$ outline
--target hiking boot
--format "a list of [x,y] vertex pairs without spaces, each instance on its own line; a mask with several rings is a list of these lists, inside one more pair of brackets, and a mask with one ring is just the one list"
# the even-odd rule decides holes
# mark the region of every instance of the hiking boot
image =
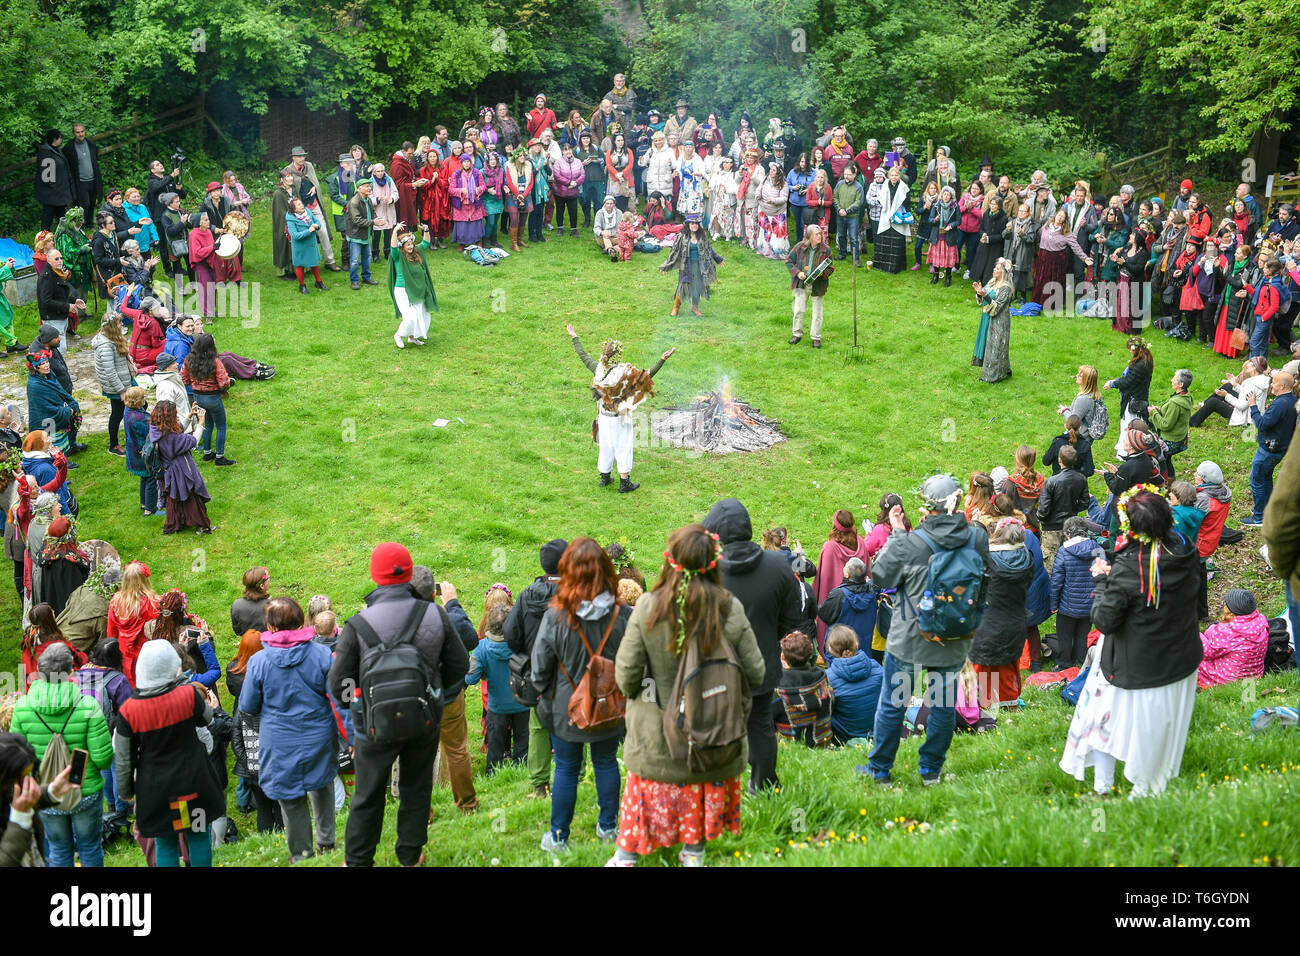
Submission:
[[[323,284],[323,282],[318,281],[314,283],[316,289],[323,292],[328,291],[328,287]],[[334,271],[339,271],[337,266]]]
[[203,453],[202,458],[203,462],[209,462],[213,461],[216,457],[216,452],[208,451]]
[[802,335],[794,335],[788,342],[789,345],[795,345],[801,341]]
[[939,784],[941,779],[941,775],[938,771],[931,773],[922,773],[921,778],[922,784],[927,787]]
[[217,467],[232,466],[236,464],[235,460],[227,458],[223,456],[217,456],[214,463]]
[[640,487],[639,483],[632,482],[628,477],[620,477],[620,484],[618,489],[619,493],[629,493],[636,490]]
[[376,286],[380,283],[372,278],[365,278],[361,280],[363,285],[367,285]]
[[612,473],[600,473],[599,487],[605,487],[612,484]]
[[350,284],[351,290],[355,291],[359,291],[360,287],[360,283],[355,281]]
[[935,285],[939,282],[939,271],[932,271],[931,276],[930,284]]
[[616,839],[619,831],[617,826],[606,830],[597,823],[596,830],[597,837],[601,840],[606,842],[610,842]]
[[547,799],[550,795],[550,791],[548,786],[544,784],[534,787],[528,795],[529,799]]

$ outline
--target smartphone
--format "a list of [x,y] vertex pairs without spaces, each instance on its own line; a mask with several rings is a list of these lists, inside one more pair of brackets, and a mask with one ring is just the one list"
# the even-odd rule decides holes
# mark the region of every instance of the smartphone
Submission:
[[69,781],[75,785],[80,785],[83,783],[88,755],[88,751],[83,749],[74,749],[71,753],[71,767],[69,777]]
[[441,583],[437,582],[435,585],[435,595],[440,597],[442,593]]

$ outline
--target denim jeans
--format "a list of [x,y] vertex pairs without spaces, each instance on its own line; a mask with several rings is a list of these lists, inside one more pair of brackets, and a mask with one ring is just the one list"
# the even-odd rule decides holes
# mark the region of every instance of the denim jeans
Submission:
[[1268,355],[1272,327],[1272,321],[1264,322],[1257,319],[1249,341],[1249,352],[1252,359]]
[[[350,282],[357,283],[359,279],[371,280],[370,265],[370,244],[348,239],[346,241],[350,257],[349,268]],[[360,276],[357,274],[360,266]]]
[[111,812],[130,812],[132,808],[132,802],[120,799],[116,792],[114,768],[110,767],[100,771],[100,775],[104,782],[103,792],[106,802],[105,815]]
[[214,450],[212,438],[214,429],[216,433],[215,452],[217,457],[224,457],[227,428],[227,422],[223,400],[219,393],[208,393],[195,391],[194,402],[205,411],[205,419],[199,443],[203,453]]
[[964,260],[963,269],[969,270],[975,251],[978,246],[979,231],[969,232],[962,231],[962,240],[961,245],[963,252],[962,259]]
[[789,215],[786,221],[794,226],[794,243],[802,241],[804,228],[804,219],[807,208],[806,205],[796,205],[792,203],[789,206]]
[[1251,465],[1249,484],[1253,499],[1252,521],[1262,521],[1265,508],[1273,490],[1273,472],[1283,459],[1285,455],[1268,452],[1262,447],[1257,449]]
[[84,798],[72,814],[61,814],[46,810],[40,811],[45,837],[45,850],[47,865],[54,867],[72,867],[74,863],[74,850],[80,854],[83,867],[103,867],[102,830],[102,793],[95,793]]
[[620,740],[616,738],[586,744],[569,742],[553,734],[551,740],[554,755],[555,773],[552,788],[551,831],[557,841],[567,841],[576,805],[577,788],[583,765],[583,746],[590,748],[599,808],[598,824],[602,829],[611,830],[617,825],[620,777],[616,755]]
[[845,255],[847,249],[851,249],[852,254],[856,259],[859,254],[859,221],[856,216],[838,217],[836,232],[836,247],[841,256]]
[[[899,660],[886,651],[880,700],[877,707],[873,737],[875,743],[868,760],[872,775],[879,779],[890,774],[897,754],[903,722],[917,676],[922,668]],[[925,741],[919,749],[919,769],[922,774],[940,773],[956,726],[956,690],[960,667],[947,669],[926,668],[926,689],[922,699],[930,708]]]
[[142,510],[146,512],[153,512],[158,510],[157,481],[152,477],[139,477],[139,497]]

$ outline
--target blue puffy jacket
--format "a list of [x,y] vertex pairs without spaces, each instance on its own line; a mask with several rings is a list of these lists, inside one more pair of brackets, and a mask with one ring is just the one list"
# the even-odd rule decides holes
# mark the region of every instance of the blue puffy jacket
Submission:
[[1104,554],[1101,546],[1090,538],[1071,538],[1057,552],[1051,574],[1051,600],[1054,611],[1074,617],[1091,618],[1093,582],[1090,569],[1095,558]]
[[832,658],[828,661],[826,674],[834,696],[832,711],[832,729],[838,739],[865,738],[871,736],[883,680],[883,667],[861,649],[849,658]]
[[1026,598],[1027,626],[1032,628],[1037,626],[1051,616],[1051,586],[1050,577],[1045,567],[1040,542],[1036,534],[1028,533],[1026,537],[1026,549],[1032,557],[1034,573]]
[[239,710],[249,715],[260,715],[260,745],[258,783],[267,796],[275,800],[292,799],[331,785],[337,773],[337,726],[328,698],[326,679],[334,658],[329,649],[311,640],[314,630],[309,626],[296,631],[270,632],[263,635],[264,650],[250,657],[239,700]]
[[474,650],[470,674],[465,681],[466,685],[477,684],[481,679],[486,678],[488,689],[488,711],[498,714],[516,714],[530,709],[515,700],[509,686],[509,660],[512,654],[508,644],[504,640],[494,641],[484,636]]
[[[24,473],[35,478],[39,486],[45,486],[54,480],[57,476],[58,472],[49,453],[41,452],[24,453],[20,463]],[[71,501],[71,490],[66,479],[55,493],[59,500],[62,513],[67,514]]]

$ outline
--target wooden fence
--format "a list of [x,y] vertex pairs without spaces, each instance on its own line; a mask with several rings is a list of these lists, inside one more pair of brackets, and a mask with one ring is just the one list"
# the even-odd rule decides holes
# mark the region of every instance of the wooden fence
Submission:
[[[99,133],[91,137],[100,147],[100,156],[120,150],[134,147],[136,160],[142,159],[142,143],[173,131],[206,123],[223,138],[233,142],[233,138],[224,132],[206,111],[204,95],[200,95],[191,101],[144,119],[134,113],[131,122],[121,127]],[[35,155],[24,160],[0,169],[0,192],[31,183],[34,178]]]
[[1120,186],[1126,184],[1133,185],[1136,196],[1162,195],[1168,190],[1174,178],[1176,154],[1172,138],[1166,146],[1112,165],[1104,152],[1097,155],[1103,170],[1092,190],[1093,196],[1106,196],[1116,194]]

